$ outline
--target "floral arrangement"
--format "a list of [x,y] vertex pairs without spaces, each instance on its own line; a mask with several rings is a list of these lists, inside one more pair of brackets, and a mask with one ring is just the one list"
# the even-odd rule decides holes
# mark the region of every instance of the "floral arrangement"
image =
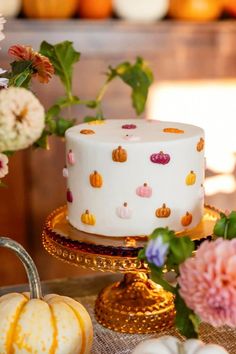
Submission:
[[[203,241],[193,256],[195,248],[194,242],[188,237],[177,237],[174,232],[166,228],[158,228],[149,236],[149,240],[145,248],[140,251],[139,258],[147,262],[150,268],[152,280],[159,284],[166,290],[172,292],[175,296],[176,317],[175,323],[181,334],[189,338],[198,338],[199,326],[202,321],[216,327],[227,325],[236,328],[236,275],[235,271],[236,267],[236,210],[227,215],[222,213],[220,219],[216,222],[212,239]],[[176,284],[173,285],[168,282],[165,273],[171,271],[176,273]]]
[[[1,180],[8,172],[8,157],[15,151],[27,148],[30,146],[48,148],[48,136],[53,135],[63,137],[67,129],[76,123],[76,119],[70,118],[66,119],[62,116],[66,108],[69,112],[71,106],[78,105],[83,105],[93,112],[84,118],[85,122],[104,119],[102,107],[102,100],[110,84],[114,79],[119,78],[130,87],[132,92],[131,96],[133,106],[138,116],[144,111],[149,88],[153,81],[153,77],[152,72],[142,58],[138,58],[134,64],[127,62],[122,63],[115,67],[109,66],[105,81],[95,99],[84,100],[74,94],[72,90],[73,69],[75,64],[79,62],[80,58],[80,54],[73,46],[72,42],[66,41],[53,45],[43,41],[38,52],[29,46],[17,45],[10,47],[8,53],[14,60],[11,64],[11,70],[7,71],[0,68],[0,185],[4,185]],[[38,80],[41,84],[46,84],[51,80],[54,75],[58,76],[65,90],[65,95],[59,98],[46,112],[38,99],[31,91],[32,80]],[[0,16],[0,40],[4,39],[3,28],[5,22],[4,18]]]

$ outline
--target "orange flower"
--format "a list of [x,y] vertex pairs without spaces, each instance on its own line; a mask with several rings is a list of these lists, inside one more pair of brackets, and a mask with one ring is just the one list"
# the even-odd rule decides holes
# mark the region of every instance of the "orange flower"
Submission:
[[37,78],[41,83],[48,83],[54,73],[54,69],[53,66],[48,58],[33,50],[34,49],[30,46],[19,45],[15,45],[10,47],[8,53],[12,56],[19,60],[32,61],[32,65],[34,72],[33,76]]

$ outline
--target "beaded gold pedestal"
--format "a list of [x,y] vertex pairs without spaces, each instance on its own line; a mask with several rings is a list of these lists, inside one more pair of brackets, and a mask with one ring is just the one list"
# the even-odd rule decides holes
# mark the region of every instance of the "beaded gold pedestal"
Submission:
[[[151,333],[167,329],[173,325],[175,313],[173,298],[172,294],[163,290],[160,286],[152,282],[148,277],[148,266],[137,258],[139,250],[142,249],[147,240],[147,237],[105,237],[82,232],[72,227],[67,220],[67,208],[65,206],[56,210],[47,218],[43,232],[43,244],[46,250],[53,256],[65,262],[78,266],[94,270],[125,273],[123,281],[111,285],[104,289],[99,295],[96,301],[95,310],[96,317],[99,323],[108,328],[117,331],[127,333]],[[196,228],[179,233],[179,236],[187,235],[197,242],[212,234],[214,225],[219,216],[219,212],[212,207],[206,205],[203,219]]]

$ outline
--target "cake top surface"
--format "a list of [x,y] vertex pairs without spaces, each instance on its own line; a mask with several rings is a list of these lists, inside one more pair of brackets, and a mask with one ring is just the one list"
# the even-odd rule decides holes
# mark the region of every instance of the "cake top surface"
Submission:
[[168,142],[187,139],[195,136],[204,135],[204,131],[199,127],[182,123],[153,120],[137,119],[109,119],[111,120],[97,121],[77,125],[67,130],[65,135],[79,140],[87,139],[92,142],[111,143],[133,143],[164,142]]

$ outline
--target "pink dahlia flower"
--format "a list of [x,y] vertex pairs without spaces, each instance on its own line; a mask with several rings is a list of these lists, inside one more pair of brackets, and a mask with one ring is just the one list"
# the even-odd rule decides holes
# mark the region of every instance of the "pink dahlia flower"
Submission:
[[21,60],[32,61],[32,65],[34,70],[34,76],[42,83],[48,83],[54,73],[54,68],[49,59],[48,58],[33,50],[34,49],[30,46],[19,45],[15,45],[10,47],[8,53],[12,56],[16,58],[17,60]]
[[180,277],[177,279],[180,286],[180,294],[185,301],[187,306],[193,310],[202,320],[216,327],[227,325],[231,327],[236,327],[236,239],[230,240],[217,239],[213,242],[205,241],[200,247],[196,253],[195,257],[187,259],[180,267]]

